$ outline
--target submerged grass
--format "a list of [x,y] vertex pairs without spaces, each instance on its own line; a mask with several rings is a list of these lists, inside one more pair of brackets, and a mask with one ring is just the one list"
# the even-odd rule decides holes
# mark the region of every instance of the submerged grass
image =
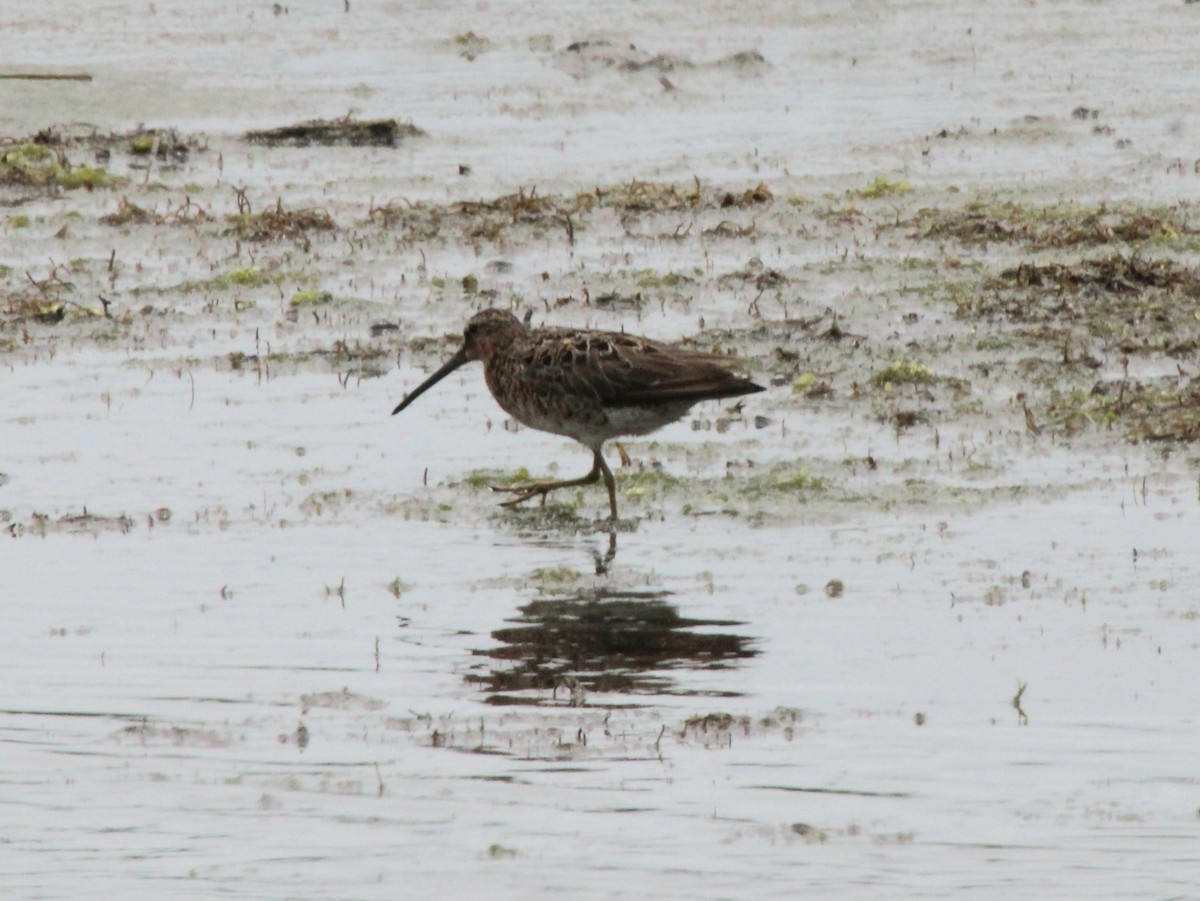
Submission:
[[893,181],[881,176],[876,178],[868,185],[863,188],[848,192],[852,196],[864,199],[877,199],[902,196],[913,193],[914,189],[911,183],[906,180],[899,180]]
[[1019,327],[1027,337],[1059,344],[1098,341],[1124,354],[1164,353],[1173,357],[1191,355],[1200,336],[1200,320],[1195,316],[1200,299],[1200,272],[1178,261],[1115,253],[1100,257],[1040,263],[1023,262],[986,279],[974,291],[960,291],[954,299],[958,316],[969,319],[1001,318]]
[[[759,470],[751,469],[716,477],[686,477],[653,468],[635,470],[623,469],[616,472],[619,513],[624,517],[629,513],[656,507],[676,508],[687,516],[718,512],[735,515],[762,512],[764,508],[802,503],[828,490],[828,482],[805,467],[789,463],[780,463]],[[594,485],[560,490],[549,495],[544,507],[536,499],[511,509],[520,524],[577,531],[584,518],[594,514],[598,517],[607,512],[607,501],[602,482]],[[520,485],[539,481],[526,468],[510,472],[482,470],[469,474],[460,484],[484,491],[495,485]]]
[[270,284],[278,284],[281,279],[277,275],[269,275],[256,266],[252,266],[229,270],[216,276],[205,284],[216,289],[225,290],[236,287],[251,288],[261,287]]
[[299,272],[252,265],[232,268],[205,280],[187,281],[165,287],[139,286],[130,291],[134,295],[172,293],[187,294],[220,293],[245,289],[255,289],[272,286],[283,300],[282,286],[286,283],[307,287],[313,280],[311,276]]
[[958,377],[938,373],[929,365],[912,360],[905,359],[894,362],[872,374],[868,380],[868,385],[887,394],[905,387],[929,388],[936,386],[947,388],[955,392],[964,392],[970,388],[969,380]]
[[922,385],[931,384],[937,381],[938,377],[929,366],[914,361],[902,360],[891,364],[882,370],[876,372],[870,377],[869,382],[872,386],[886,390],[890,390],[897,386],[904,385]]
[[192,202],[191,197],[185,197],[184,201],[176,206],[168,205],[164,212],[139,206],[123,196],[115,210],[98,218],[101,224],[118,227],[132,225],[198,224],[209,221],[213,218],[204,208]]
[[467,475],[462,482],[473,488],[480,489],[489,488],[494,485],[508,485],[532,483],[535,479],[524,466],[514,471],[507,472],[491,469],[477,470]]
[[1193,442],[1200,438],[1200,380],[1167,377],[1144,381],[1127,380],[1099,382],[1089,391],[1077,390],[1054,396],[1046,407],[1047,422],[1058,431],[1068,434],[1076,434],[1089,427],[1117,430],[1128,440],[1134,442]]
[[[535,236],[558,232],[572,245],[577,231],[585,230],[599,211],[611,211],[625,220],[636,217],[754,207],[774,203],[773,194],[764,183],[742,190],[704,188],[697,179],[685,184],[639,181],[602,186],[574,194],[543,194],[535,187],[495,197],[440,204],[402,199],[370,207],[369,220],[388,229],[395,229],[411,240],[422,241],[444,235],[473,242],[501,243],[531,232]],[[740,227],[728,222],[717,225],[715,235],[723,232],[749,234],[753,227]],[[680,225],[673,237],[677,239],[687,235],[691,228]]]
[[62,147],[52,147],[38,142],[18,142],[0,146],[0,185],[35,187],[47,187],[56,186],[69,190],[84,188],[89,190],[114,187],[126,183],[125,179],[114,175],[104,168],[82,165],[72,165]]
[[292,307],[310,307],[326,305],[335,301],[332,292],[317,290],[305,290],[294,293],[288,304]]
[[329,213],[323,209],[309,208],[286,210],[280,198],[274,207],[259,213],[244,210],[227,217],[228,227],[225,233],[250,242],[290,240],[307,248],[309,244],[309,232],[333,232],[337,227]]
[[1145,244],[1191,249],[1200,247],[1200,231],[1190,223],[1188,207],[1155,208],[1072,205],[1029,206],[1012,201],[976,200],[965,207],[952,209],[926,208],[917,213],[913,237],[919,240],[954,240],[967,244],[1007,243],[1018,244],[1037,250],[1120,244]]

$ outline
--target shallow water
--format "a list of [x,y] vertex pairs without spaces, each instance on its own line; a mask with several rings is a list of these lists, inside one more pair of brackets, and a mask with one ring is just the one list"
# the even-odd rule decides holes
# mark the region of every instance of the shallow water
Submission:
[[[1195,455],[1163,454],[1104,435],[1074,442],[1027,434],[1009,382],[974,378],[976,412],[902,434],[851,400],[810,406],[776,385],[723,427],[715,404],[629,449],[697,487],[693,496],[623,488],[621,528],[609,544],[602,491],[584,491],[563,515],[496,511],[493,496],[462,481],[480,470],[582,473],[588,454],[555,437],[508,428],[475,370],[463,370],[395,420],[386,414],[443,352],[397,348],[380,379],[299,359],[385,319],[420,337],[454,333],[479,298],[447,298],[429,286],[504,259],[513,266],[499,290],[542,309],[621,266],[721,274],[747,262],[835,264],[849,247],[882,266],[900,239],[771,233],[767,214],[744,240],[665,242],[610,221],[567,244],[560,238],[389,251],[380,237],[340,258],[341,237],[302,250],[252,250],[198,228],[105,229],[90,221],[113,197],[79,193],[21,204],[34,226],[8,230],[0,264],[45,275],[46,257],[126,261],[114,288],[118,308],[171,302],[115,341],[99,329],[38,333],[5,354],[0,470],[6,627],[0,635],[0,867],[13,897],[500,897],[1190,897],[1200,892],[1196,755],[1200,680]],[[371,199],[486,197],[524,187],[566,193],[635,178],[770,186],[777,196],[836,194],[881,176],[912,178],[932,198],[961,190],[1170,203],[1195,197],[1195,59],[1187,27],[1199,7],[1107,8],[1071,3],[988,8],[763,4],[731,12],[603,5],[515,15],[500,5],[373,4],[319,5],[98,4],[79,17],[55,3],[0,14],[4,71],[60,66],[96,76],[91,84],[0,81],[0,131],[18,137],[57,121],[124,130],[142,122],[206,133],[209,149],[163,179],[224,213],[241,186],[260,204],[326,204],[340,221],[360,221]],[[835,308],[868,349],[957,326],[952,316],[858,289],[862,270],[805,269],[790,299],[798,316]],[[430,135],[398,150],[263,150],[235,140],[240,130],[350,111],[410,118]],[[700,275],[694,299],[628,310],[566,305],[543,318],[676,338],[706,327],[746,327],[752,295],[730,298]],[[248,262],[250,253],[308,273],[352,304],[291,316],[283,287],[228,299],[177,287]],[[725,468],[797,463],[838,486],[809,500],[722,498]],[[797,349],[838,376],[860,360],[801,337]],[[265,354],[267,344],[296,360],[235,367],[229,354]],[[620,71],[660,52],[688,59],[671,70]],[[471,30],[491,44],[467,61],[454,37]],[[1076,106],[1098,107],[1111,135],[1071,116]],[[579,40],[595,41],[594,56],[565,51]],[[728,62],[753,49],[764,64]],[[905,328],[903,302],[924,317]]]
[[[1185,788],[1194,784],[1195,607],[1187,587],[1200,577],[1180,525],[1192,486],[1173,485],[1122,511],[1118,491],[1081,492],[1047,529],[1032,529],[1019,504],[938,524],[912,513],[824,527],[755,530],[731,548],[728,530],[666,521],[624,536],[608,576],[586,575],[597,540],[556,544],[455,527],[380,520],[283,529],[236,522],[223,531],[177,524],[94,538],[62,534],[19,541],[7,655],[13,701],[3,715],[12,887],[24,896],[53,896],[82,881],[139,896],[191,881],[196,890],[315,897],[389,896],[453,890],[517,895],[549,891],[662,896],[790,893],[798,881],[819,894],[1041,892],[1060,897],[1139,895],[1148,884],[1187,895],[1196,813]],[[684,617],[734,620],[701,632],[748,637],[757,655],[710,668],[687,655],[658,670],[658,689],[586,693],[586,707],[566,707],[569,688],[528,692],[542,707],[491,707],[473,680],[507,670],[495,633],[546,596],[534,571],[570,567],[580,574],[570,598],[615,590],[658,593]],[[683,723],[716,710],[735,717],[728,728]],[[844,596],[832,600],[818,587],[832,576],[847,581]],[[397,574],[414,586],[396,599],[386,587]],[[1024,727],[1009,700],[1024,681]]]

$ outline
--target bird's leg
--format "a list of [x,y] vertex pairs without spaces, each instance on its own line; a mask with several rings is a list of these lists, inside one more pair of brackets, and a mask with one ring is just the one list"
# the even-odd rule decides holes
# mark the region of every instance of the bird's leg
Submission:
[[622,469],[628,467],[633,463],[628,453],[624,447],[620,442],[614,442],[614,443],[619,455],[621,465]]
[[615,478],[600,453],[596,451],[594,470],[597,466],[603,475],[604,481],[609,495],[611,514],[611,520],[615,523],[618,517],[617,511]]
[[614,489],[611,485],[612,475],[599,453],[594,451],[594,461],[592,469],[584,476],[576,479],[552,482],[536,482],[528,484],[504,486],[490,486],[493,492],[509,492],[516,495],[513,499],[502,503],[504,507],[514,506],[536,497],[541,497],[543,502],[549,492],[558,489],[592,484],[599,480],[603,471],[606,483],[610,485],[610,498],[615,512],[615,498],[613,494]]

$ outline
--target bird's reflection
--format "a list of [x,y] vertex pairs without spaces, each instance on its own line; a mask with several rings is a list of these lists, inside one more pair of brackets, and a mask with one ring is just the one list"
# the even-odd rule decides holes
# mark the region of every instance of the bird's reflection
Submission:
[[608,544],[606,552],[602,556],[598,549],[593,549],[592,553],[594,558],[595,568],[596,575],[604,575],[608,573],[608,569],[615,559],[617,551],[617,538],[615,530],[608,531]]
[[688,689],[679,677],[683,671],[722,670],[758,653],[749,637],[714,629],[742,625],[737,621],[683,618],[666,591],[632,591],[601,587],[558,597],[537,599],[521,607],[513,625],[491,633],[499,646],[475,652],[488,661],[465,678],[489,693],[488,702],[499,705],[556,705],[629,706],[638,703],[628,698],[614,699],[611,695],[685,695],[726,696],[738,694],[709,687]]

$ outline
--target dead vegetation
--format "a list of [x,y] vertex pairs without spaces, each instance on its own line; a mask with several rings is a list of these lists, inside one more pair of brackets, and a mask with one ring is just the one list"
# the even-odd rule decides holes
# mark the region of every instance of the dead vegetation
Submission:
[[1120,295],[1138,295],[1149,289],[1178,290],[1193,296],[1200,294],[1200,278],[1195,269],[1181,266],[1170,260],[1145,258],[1135,255],[1127,257],[1118,253],[1107,257],[1084,259],[1072,264],[1052,262],[1045,264],[1023,263],[1002,272],[992,283],[997,286],[1042,289],[1048,292],[1091,293],[1107,292]]
[[[1006,334],[1031,342],[1035,348],[1051,348],[1050,354],[1022,360],[1021,372],[1047,390],[1040,405],[1030,382],[1021,395],[1029,430],[1036,434],[1047,428],[1071,436],[1091,427],[1115,431],[1134,441],[1193,441],[1200,437],[1200,390],[1188,381],[1183,364],[1166,362],[1195,360],[1200,343],[1200,270],[1176,255],[1195,248],[1198,231],[1189,222],[1189,208],[1080,207],[1068,206],[1030,207],[1011,202],[988,204],[979,202],[957,210],[921,210],[914,239],[956,240],[970,247],[991,242],[1018,245],[1037,256],[988,274],[983,266],[946,290],[960,318],[976,321],[998,320],[1014,328]],[[1178,369],[1179,378],[1141,382],[1129,377],[1128,359],[1136,356]],[[1103,380],[1089,387],[1067,387],[1104,366],[1125,359],[1123,378]],[[1000,332],[989,339],[998,349],[1006,348]]]
[[310,249],[309,232],[333,232],[337,227],[329,213],[319,208],[285,209],[280,198],[275,206],[259,213],[253,213],[243,191],[238,191],[239,212],[227,217],[228,227],[224,233],[245,241],[260,242],[290,240],[302,246],[306,250]]
[[[72,271],[78,270],[78,261],[74,261],[71,268],[55,262],[44,277],[38,278],[29,270],[24,270],[24,281],[18,286],[2,289],[3,299],[0,308],[0,333],[10,331],[19,335],[22,343],[31,341],[28,325],[57,325],[65,320],[111,318],[108,299],[98,294],[98,304],[90,305],[72,299],[69,295],[76,293],[76,285],[71,279]],[[15,340],[8,339],[3,342],[4,349],[12,350],[16,345]]]
[[396,147],[404,140],[425,135],[424,131],[410,123],[403,123],[395,119],[359,120],[345,118],[336,120],[314,120],[265,130],[245,132],[244,139],[249,142],[274,147],[279,146],[306,147],[314,145],[329,146],[347,145],[356,146]]
[[480,55],[491,50],[493,46],[492,42],[485,37],[478,35],[473,31],[456,34],[453,40],[453,44],[459,56],[472,63]]
[[175,206],[168,204],[161,213],[156,209],[146,209],[122,197],[116,210],[99,218],[99,222],[106,225],[118,227],[133,225],[199,224],[212,221],[214,217],[205,209],[187,197],[182,204]]
[[[576,231],[588,226],[592,216],[600,211],[613,211],[624,223],[633,217],[663,214],[689,214],[722,209],[738,209],[768,204],[774,197],[764,183],[743,191],[705,190],[698,179],[687,185],[638,181],[596,188],[573,195],[541,195],[535,187],[488,199],[459,201],[446,205],[400,199],[369,208],[370,221],[399,231],[412,241],[432,240],[449,232],[449,237],[500,244],[524,229],[539,236],[558,230],[573,245]],[[742,236],[752,233],[755,228],[724,220],[704,233],[719,237]],[[690,230],[690,224],[681,226],[665,237],[678,237]]]
[[398,229],[412,241],[429,240],[442,235],[444,229],[451,228],[460,236],[469,240],[482,239],[495,243],[500,242],[508,231],[523,227],[544,230],[548,228],[560,229],[573,240],[574,226],[571,217],[582,212],[578,204],[568,207],[561,198],[539,195],[534,187],[528,192],[522,189],[514,193],[487,200],[458,201],[449,205],[441,205],[403,199],[380,206],[372,206],[369,212],[370,219],[388,229]]
[[1055,249],[1071,247],[1195,240],[1200,232],[1188,222],[1187,207],[1164,209],[1089,207],[1067,205],[1032,207],[1012,202],[990,203],[980,201],[958,209],[927,208],[920,211],[912,224],[917,228],[911,237],[920,240],[953,240],[968,244],[1007,243],[1024,245],[1031,249]]
[[1107,256],[1066,262],[1022,263],[986,279],[977,291],[968,292],[957,301],[958,316],[969,318],[1002,318],[1020,327],[1028,337],[1059,342],[1071,337],[1081,341],[1097,340],[1125,354],[1160,352],[1173,356],[1189,355],[1196,350],[1199,325],[1195,313],[1200,296],[1200,272],[1172,260],[1115,253]]
[[724,287],[738,286],[750,284],[759,291],[776,290],[781,289],[789,283],[789,278],[777,269],[764,266],[761,260],[753,257],[744,267],[725,273],[718,277],[717,283]]
[[593,192],[600,205],[624,212],[675,212],[698,209],[703,205],[703,194],[700,184],[698,180],[687,186],[638,181],[603,188],[597,187]]
[[[555,63],[563,70],[576,79],[590,78],[607,71],[630,75],[645,73],[662,78],[670,74],[709,71],[722,71],[745,77],[757,77],[767,69],[768,63],[758,50],[743,50],[712,61],[699,62],[677,54],[645,51],[627,43],[614,43],[604,40],[583,40],[572,43],[556,54]],[[662,85],[670,91],[675,88]]]
[[330,346],[318,346],[307,349],[286,351],[267,351],[259,353],[231,352],[220,359],[219,365],[234,372],[249,371],[263,376],[314,368],[338,374],[339,379],[380,377],[386,373],[390,354],[384,346],[359,340],[336,339]]
[[[995,322],[986,339],[1006,355],[1017,340],[1038,348],[1040,367],[1020,370],[1040,383],[1026,385],[1030,415],[1051,430],[1120,423],[1137,439],[1193,441],[1198,435],[1187,406],[1196,401],[1192,389],[1124,381],[1092,394],[1071,391],[1117,355],[1169,356],[1187,365],[1200,341],[1200,274],[1183,256],[1200,243],[1187,206],[1145,208],[1128,205],[1028,205],[1013,201],[980,200],[955,209],[927,208],[907,217],[896,211],[875,222],[876,203],[905,204],[918,187],[878,177],[860,189],[832,194],[829,211],[779,198],[767,183],[733,185],[635,180],[575,192],[543,193],[535,185],[499,195],[442,202],[401,198],[368,207],[367,217],[345,232],[350,248],[381,238],[390,246],[431,242],[520,247],[538,239],[574,243],[590,230],[672,243],[766,241],[783,233],[818,239],[825,230],[904,229],[912,240],[897,264],[905,280],[952,306],[960,319]],[[657,303],[686,305],[698,291],[728,292],[767,332],[741,335],[730,345],[759,347],[760,362],[797,396],[810,400],[835,395],[862,403],[900,430],[940,421],[970,401],[971,383],[942,371],[945,348],[910,342],[912,358],[890,363],[890,356],[836,378],[837,367],[812,361],[815,345],[868,346],[873,339],[859,321],[825,314],[796,319],[787,308],[804,309],[809,279],[791,267],[765,265],[766,251],[747,248],[742,265],[672,270],[621,269],[546,288],[546,309],[580,302],[617,316]],[[215,212],[214,199],[189,186],[166,203],[133,186],[97,221],[114,229],[197,224],[199,235],[235,237],[249,259],[173,287],[176,292],[234,293],[235,308],[257,288],[275,287],[291,321],[345,315],[354,300],[338,299],[320,279],[297,282],[287,301],[275,255],[294,251],[262,245],[291,243],[309,253],[314,237],[342,232],[328,209],[285,206],[281,196],[262,210],[253,209],[245,190],[236,190],[236,210]],[[63,266],[38,282],[10,272],[0,297],[0,315],[10,350],[60,324],[108,314],[107,306],[84,306],[81,298],[142,289],[119,281],[128,271],[110,261],[107,271],[91,267],[92,285],[77,270]],[[0,147],[0,183],[58,189],[68,173],[85,185],[86,173],[66,158],[83,148],[163,161],[196,146],[169,130],[140,129],[125,134],[65,136],[52,131]],[[340,377],[377,375],[388,367],[382,342],[360,341],[352,336],[303,348],[228,354],[219,363],[235,370],[315,366],[335,370]],[[247,134],[247,140],[298,146],[317,143],[388,146],[420,130],[391,121],[335,120]],[[478,303],[504,303],[505,278],[484,285],[476,274],[461,276],[462,293]],[[35,217],[9,217],[12,233],[49,222]],[[815,279],[848,264],[844,255],[810,271]],[[421,272],[436,292],[460,278]],[[928,249],[928,241],[958,242],[954,251]]]
[[1192,442],[1200,439],[1200,378],[1164,377],[1160,379],[1103,381],[1096,383],[1090,391],[1076,391],[1056,394],[1047,405],[1046,412],[1049,423],[1066,434],[1075,434],[1089,427],[1116,430],[1128,440],[1138,442]]
[[134,521],[126,514],[109,515],[90,513],[85,506],[80,513],[67,514],[55,517],[37,512],[32,513],[30,520],[25,523],[13,522],[7,528],[13,538],[27,533],[41,537],[56,533],[98,535],[102,533],[115,532],[127,534],[134,528]]
[[67,313],[67,306],[63,301],[27,293],[19,293],[7,296],[4,300],[4,321],[8,324],[28,322],[32,321],[42,324],[56,324],[63,321]]

